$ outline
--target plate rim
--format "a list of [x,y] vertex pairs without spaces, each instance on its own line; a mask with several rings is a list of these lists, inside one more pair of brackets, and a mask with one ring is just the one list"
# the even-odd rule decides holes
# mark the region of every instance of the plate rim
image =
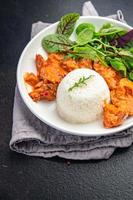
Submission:
[[[19,88],[19,92],[22,98],[22,99],[29,110],[40,120],[44,123],[48,125],[57,130],[61,131],[65,133],[68,133],[72,135],[83,136],[91,137],[95,136],[99,136],[112,135],[112,134],[120,132],[126,129],[131,127],[133,124],[133,123],[125,124],[123,128],[123,126],[114,127],[114,131],[113,129],[107,129],[102,133],[98,133],[98,132],[94,130],[93,133],[94,134],[90,133],[82,132],[81,134],[81,130],[79,133],[76,129],[75,131],[73,130],[72,132],[63,128],[59,126],[56,126],[56,124],[51,123],[45,120],[40,116],[39,116],[37,112],[34,112],[34,110],[28,101],[26,96],[25,96],[21,90],[20,82],[19,80],[20,68],[23,57],[27,49],[33,41],[41,35],[41,34],[52,26],[54,26],[60,22],[57,22],[53,23],[39,32],[39,33],[30,40],[24,48],[21,54],[18,62],[16,75],[18,90]],[[131,29],[132,29],[132,26],[129,25],[110,18],[98,16],[80,16],[80,18],[87,19],[101,19],[106,20],[110,22],[119,24],[126,27],[126,28]]]

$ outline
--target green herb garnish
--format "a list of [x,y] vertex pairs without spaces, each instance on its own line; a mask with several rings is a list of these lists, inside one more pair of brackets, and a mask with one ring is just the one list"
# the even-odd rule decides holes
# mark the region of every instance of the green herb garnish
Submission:
[[90,77],[86,77],[84,76],[79,79],[77,83],[76,81],[73,86],[68,89],[68,91],[72,91],[74,88],[81,87],[84,85],[87,85],[86,81],[91,78],[95,76],[93,75],[88,76]]

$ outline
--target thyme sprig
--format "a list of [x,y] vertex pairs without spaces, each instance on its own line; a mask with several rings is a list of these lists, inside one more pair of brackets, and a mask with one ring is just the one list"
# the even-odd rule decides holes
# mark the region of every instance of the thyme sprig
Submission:
[[68,89],[68,91],[72,91],[74,88],[81,87],[84,85],[87,85],[86,81],[91,78],[95,76],[93,75],[91,75],[87,77],[84,76],[79,79],[77,83],[76,81],[73,86]]

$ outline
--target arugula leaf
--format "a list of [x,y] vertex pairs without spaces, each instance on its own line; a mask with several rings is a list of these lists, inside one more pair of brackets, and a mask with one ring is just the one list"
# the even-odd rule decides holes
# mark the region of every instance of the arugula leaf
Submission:
[[91,41],[91,40],[93,37],[93,31],[92,31],[87,28],[86,28],[82,30],[77,37],[77,40],[76,41],[78,45],[84,45]]
[[57,52],[66,51],[70,49],[73,45],[74,43],[67,38],[66,36],[58,34],[51,34],[43,38],[42,42],[42,46],[48,53]]
[[117,71],[119,71],[125,78],[127,74],[127,70],[126,67],[122,61],[122,59],[120,58],[108,58],[108,62],[109,61],[111,66]]
[[71,13],[64,15],[61,19],[57,27],[57,29],[56,33],[65,35],[65,36],[69,37],[72,33],[74,29],[74,26],[76,22],[79,18],[80,15],[77,13]]
[[93,24],[89,23],[81,23],[81,25],[80,23],[76,29],[76,33],[78,36],[80,32],[87,28],[89,30],[93,32],[95,32],[95,26]]

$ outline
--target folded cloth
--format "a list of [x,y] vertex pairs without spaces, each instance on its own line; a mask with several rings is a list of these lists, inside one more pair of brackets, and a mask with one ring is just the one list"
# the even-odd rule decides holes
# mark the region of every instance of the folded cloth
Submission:
[[[75,136],[68,134],[63,133],[45,124],[35,117],[25,105],[16,86],[14,102],[13,117],[12,138],[11,136],[10,146],[11,150],[28,155],[33,156],[38,156],[46,158],[56,156],[69,159],[87,160],[92,159],[108,159],[113,153],[116,148],[121,147],[127,147],[131,145],[133,141],[133,127],[122,132],[114,134],[114,135],[98,137],[91,137]],[[98,15],[96,10],[90,1],[84,3],[83,8],[83,12],[82,10],[83,15]],[[31,37],[33,37],[40,31],[50,24],[47,23],[38,22],[34,24],[33,23],[32,28]],[[120,21],[125,22],[122,12],[119,10],[116,15],[108,16],[115,19]]]

